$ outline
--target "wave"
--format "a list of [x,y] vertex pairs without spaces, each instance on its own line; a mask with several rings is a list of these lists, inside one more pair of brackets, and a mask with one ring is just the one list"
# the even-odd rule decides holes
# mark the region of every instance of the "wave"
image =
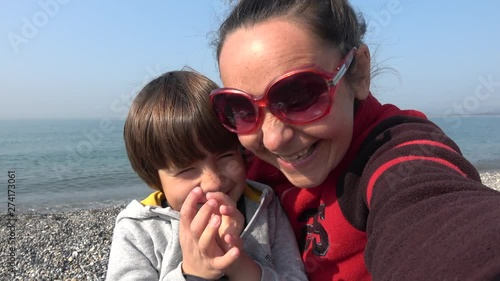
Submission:
[[57,193],[44,191],[37,194],[33,193],[25,193],[18,197],[23,200],[20,200],[16,203],[16,212],[23,213],[45,213],[73,211],[83,209],[97,209],[109,207],[114,207],[124,205],[129,203],[134,199],[140,200],[148,196],[153,190],[144,184],[132,184],[125,186],[102,186],[98,189],[88,190],[74,190],[66,189]]
[[42,214],[60,213],[71,212],[80,210],[101,209],[113,207],[117,207],[124,208],[132,200],[103,200],[105,201],[89,202],[66,203],[53,205],[51,204],[41,204],[37,205],[25,206],[23,204],[19,204],[20,213],[27,214],[31,213]]
[[496,159],[492,158],[494,159],[483,159],[477,160],[472,163],[475,167],[480,173],[485,172],[489,172],[500,171],[500,159]]

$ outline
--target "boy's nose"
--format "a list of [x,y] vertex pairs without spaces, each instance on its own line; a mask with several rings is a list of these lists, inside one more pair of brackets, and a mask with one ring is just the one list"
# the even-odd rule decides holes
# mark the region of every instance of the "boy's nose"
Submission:
[[223,191],[224,177],[219,173],[215,171],[208,171],[204,173],[201,185],[201,187],[204,193],[211,192]]

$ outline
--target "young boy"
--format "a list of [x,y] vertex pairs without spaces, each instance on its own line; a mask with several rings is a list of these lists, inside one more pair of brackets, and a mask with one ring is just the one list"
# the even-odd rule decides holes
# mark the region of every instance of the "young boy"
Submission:
[[135,98],[124,126],[124,136],[126,148],[132,167],[145,182],[156,191],[140,202],[134,200],[117,217],[108,265],[107,280],[211,280],[222,278],[233,280],[307,280],[294,236],[289,223],[270,187],[254,182],[245,180],[245,167],[237,136],[227,131],[219,122],[209,103],[209,93],[218,86],[203,75],[191,71],[174,71],[166,73],[150,82]]

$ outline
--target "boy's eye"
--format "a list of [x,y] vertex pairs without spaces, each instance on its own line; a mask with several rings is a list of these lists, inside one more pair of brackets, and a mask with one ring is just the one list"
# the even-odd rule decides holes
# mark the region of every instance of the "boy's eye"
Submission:
[[234,152],[229,152],[224,154],[223,153],[220,157],[219,155],[219,159],[230,157],[232,157],[234,154]]
[[194,168],[193,167],[189,167],[189,168],[182,169],[175,172],[175,176],[178,176],[194,170]]

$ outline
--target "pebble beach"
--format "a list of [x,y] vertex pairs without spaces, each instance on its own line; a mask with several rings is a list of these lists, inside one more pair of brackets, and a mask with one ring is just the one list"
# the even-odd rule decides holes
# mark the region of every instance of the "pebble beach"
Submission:
[[[20,214],[15,216],[15,237],[10,241],[6,241],[13,229],[6,227],[9,216],[1,215],[0,245],[2,254],[2,265],[0,269],[0,280],[104,280],[107,266],[111,242],[112,233],[116,217],[125,206],[118,206],[102,209],[80,210],[72,212],[45,214]],[[15,266],[8,262],[12,252],[9,248],[13,246],[12,242],[15,242]]]
[[[78,210],[79,211],[46,214],[28,213],[16,215],[14,220],[15,231],[11,228],[6,227],[11,217],[6,215],[0,215],[0,244],[2,255],[0,271],[0,280],[104,280],[107,266],[113,229],[116,217],[125,205],[100,209]],[[482,177],[485,184],[500,191],[500,179],[497,173],[483,173]],[[15,237],[9,239],[13,232]],[[13,252],[11,247],[15,247],[15,251]]]

